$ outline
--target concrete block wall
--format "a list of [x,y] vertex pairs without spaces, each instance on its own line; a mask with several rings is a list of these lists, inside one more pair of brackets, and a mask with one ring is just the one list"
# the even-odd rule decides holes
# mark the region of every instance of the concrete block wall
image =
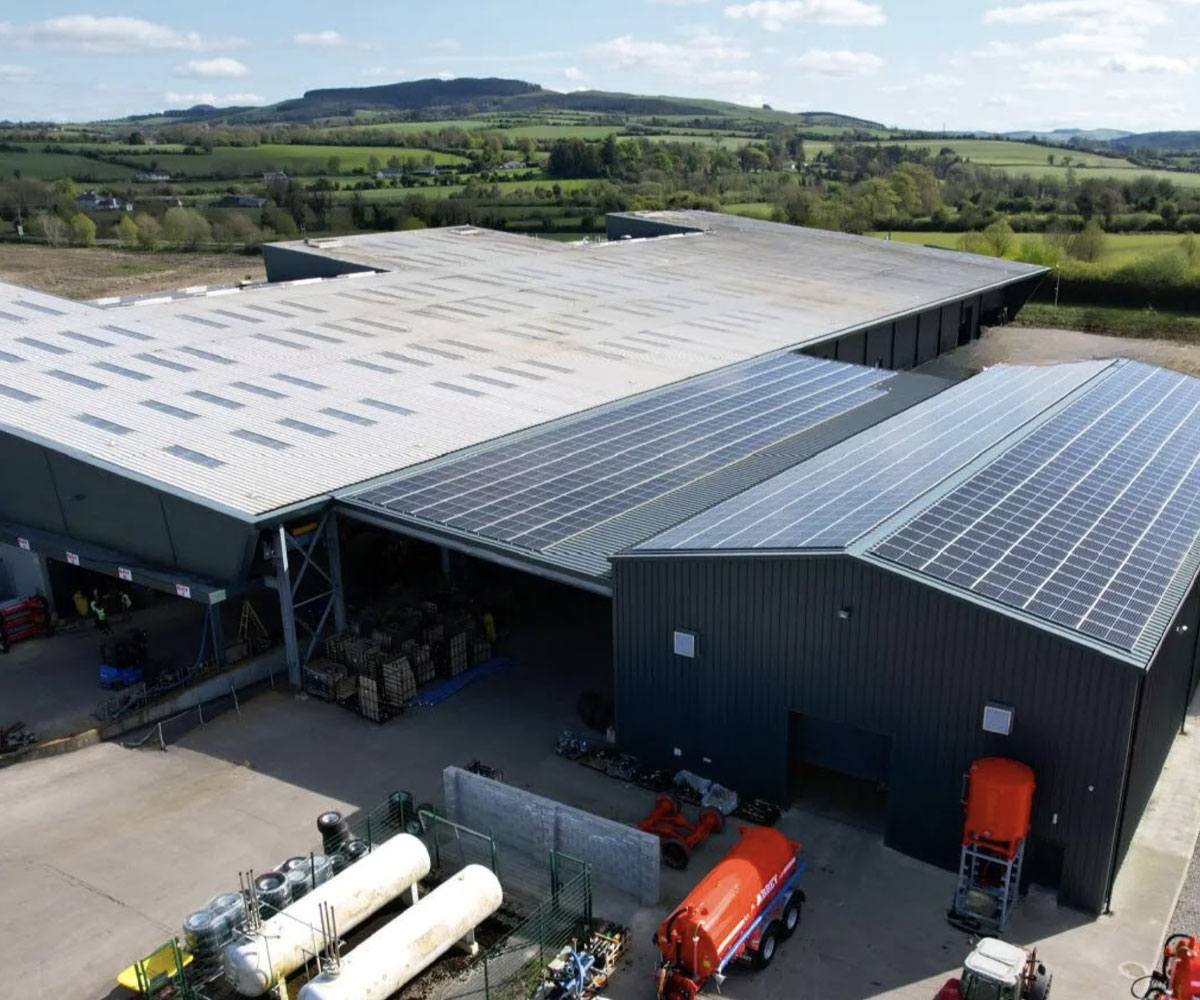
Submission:
[[553,849],[590,863],[596,880],[636,898],[643,906],[657,905],[660,894],[660,846],[658,838],[637,829],[451,766],[443,771],[443,788],[447,815],[452,821],[482,832],[490,832],[498,842],[539,859]]

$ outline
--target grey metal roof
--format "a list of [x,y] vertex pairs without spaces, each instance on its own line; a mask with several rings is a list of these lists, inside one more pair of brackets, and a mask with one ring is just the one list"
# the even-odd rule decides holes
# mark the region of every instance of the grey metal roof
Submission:
[[674,213],[698,232],[653,239],[572,246],[466,227],[282,245],[291,252],[376,268],[334,278],[159,296],[100,307],[67,302],[13,286],[0,286],[0,429],[249,520],[472,445],[781,349],[818,342],[832,335],[1040,273],[1026,265],[703,213]]

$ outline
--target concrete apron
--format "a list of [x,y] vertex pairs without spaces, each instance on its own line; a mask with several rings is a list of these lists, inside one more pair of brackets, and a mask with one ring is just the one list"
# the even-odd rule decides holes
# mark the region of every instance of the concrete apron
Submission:
[[249,660],[238,666],[179,691],[164,699],[118,719],[70,736],[44,742],[0,757],[0,769],[27,761],[47,758],[82,749],[167,719],[279,674],[281,681],[287,679],[283,650],[277,649]]
[[1021,942],[1036,942],[1040,955],[1055,974],[1054,991],[1060,997],[1124,997],[1129,983],[1155,967],[1186,876],[1200,829],[1200,698],[1189,707],[1185,734],[1177,736],[1117,877],[1111,901],[1111,913],[1055,932],[1055,903],[1051,894],[1032,892],[1015,913],[1007,938]]

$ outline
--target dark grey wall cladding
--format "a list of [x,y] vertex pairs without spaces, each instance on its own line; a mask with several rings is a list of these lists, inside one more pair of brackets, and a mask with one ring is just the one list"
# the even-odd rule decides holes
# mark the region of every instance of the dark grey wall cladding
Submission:
[[[828,723],[892,736],[886,842],[899,850],[947,867],[956,865],[962,827],[961,778],[971,761],[986,755],[1007,755],[1031,764],[1037,775],[1033,840],[1066,848],[1060,886],[1062,902],[1098,912],[1104,904],[1139,672],[1130,666],[917,582],[842,555],[804,557],[621,557],[614,562],[615,670],[618,737],[621,744],[663,765],[692,767],[747,792],[789,801],[789,709]],[[1015,707],[1014,732],[1007,738],[981,731],[982,708],[990,700]],[[675,628],[697,632],[698,658],[677,657],[671,645]]]
[[658,219],[646,218],[617,214],[607,214],[606,219],[606,235],[609,240],[616,240],[624,238],[648,238],[685,233],[702,231],[702,227],[675,224]]
[[243,521],[227,516],[7,434],[0,434],[0,467],[6,471],[0,478],[0,518],[84,541],[139,558],[149,567],[179,570],[214,581],[229,582],[240,579],[248,571],[257,532]]
[[318,252],[307,253],[302,250],[265,244],[262,249],[268,281],[275,282],[318,277],[335,277],[344,274],[376,270],[370,267],[324,256]]
[[1197,658],[1200,654],[1200,584],[1194,583],[1149,667],[1144,680],[1131,764],[1126,811],[1121,830],[1119,856],[1123,858],[1151,795],[1174,738],[1180,729],[1195,680],[1200,674]]

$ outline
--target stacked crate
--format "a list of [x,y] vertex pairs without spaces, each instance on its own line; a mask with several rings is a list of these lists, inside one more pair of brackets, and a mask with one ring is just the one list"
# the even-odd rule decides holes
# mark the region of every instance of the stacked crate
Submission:
[[381,675],[385,700],[392,708],[397,709],[407,706],[417,695],[417,682],[408,659],[400,656],[399,658],[383,663],[381,669]]
[[304,666],[303,673],[303,689],[310,694],[328,701],[337,700],[339,681],[346,679],[346,671],[342,666],[327,659],[316,659]]
[[468,669],[471,665],[468,649],[468,638],[466,632],[460,632],[450,636],[447,644],[448,650],[448,670],[450,676],[456,676]]
[[357,680],[358,686],[358,708],[361,715],[375,722],[382,722],[391,717],[385,701],[380,695],[380,686],[373,677],[365,675],[359,675]]
[[409,663],[414,674],[416,685],[423,685],[433,680],[436,676],[436,669],[433,663],[429,646],[410,640],[402,643],[401,650],[405,658]]
[[486,662],[492,658],[492,648],[490,643],[483,637],[475,637],[471,643],[471,661],[472,665],[476,665]]

